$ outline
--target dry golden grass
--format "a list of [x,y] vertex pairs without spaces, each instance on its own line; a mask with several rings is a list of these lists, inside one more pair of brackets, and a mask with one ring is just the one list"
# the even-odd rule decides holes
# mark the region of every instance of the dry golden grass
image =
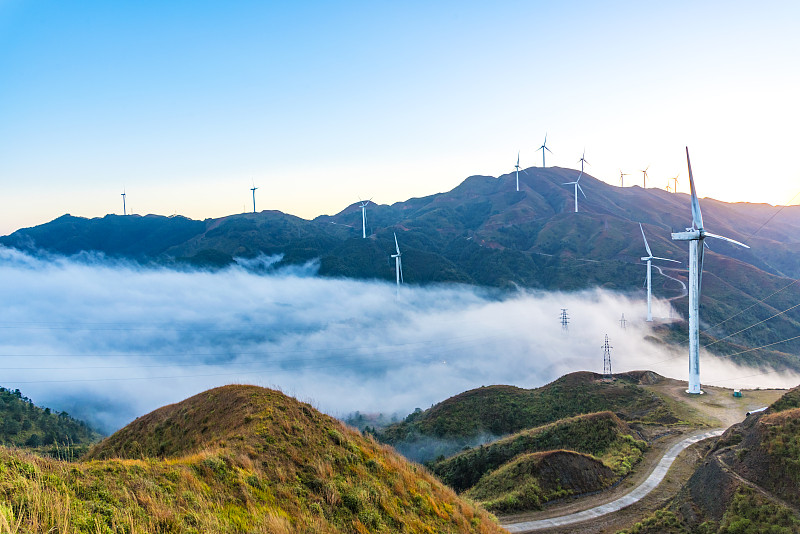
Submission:
[[19,451],[0,448],[0,527],[4,533],[225,533],[248,532],[280,533],[397,532],[502,532],[492,517],[473,503],[460,499],[420,466],[407,462],[390,449],[303,404],[274,391],[250,386],[229,386],[212,390],[144,416],[93,449],[84,462],[66,463],[41,458]]

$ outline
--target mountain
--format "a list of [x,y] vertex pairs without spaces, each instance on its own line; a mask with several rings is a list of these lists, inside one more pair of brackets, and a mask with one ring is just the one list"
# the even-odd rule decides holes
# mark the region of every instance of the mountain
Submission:
[[[452,282],[498,287],[574,290],[597,286],[628,292],[640,292],[645,273],[639,258],[645,253],[637,223],[642,222],[654,254],[684,262],[661,267],[673,280],[654,271],[654,294],[672,299],[677,310],[684,317],[688,305],[679,280],[686,281],[687,246],[671,240],[670,231],[683,229],[690,223],[689,195],[637,187],[614,187],[585,174],[580,181],[588,197],[580,200],[580,213],[573,213],[573,189],[563,184],[577,178],[577,170],[557,168],[529,168],[520,178],[520,192],[514,191],[514,175],[469,177],[451,191],[388,205],[368,205],[369,239],[361,239],[361,210],[357,202],[337,214],[306,220],[272,210],[197,221],[179,217],[109,215],[95,220],[66,215],[37,227],[22,229],[0,239],[0,244],[26,250],[72,255],[82,251],[97,251],[109,256],[151,263],[219,268],[232,264],[237,257],[275,256],[274,268],[317,260],[321,276],[394,280],[394,265],[387,259],[394,249],[393,233],[397,233],[404,256],[404,279],[413,284]],[[703,199],[701,203],[707,229],[750,244],[750,250],[719,241],[709,243],[703,280],[702,318],[710,340],[743,330],[709,349],[744,364],[799,368],[791,354],[800,349],[800,339],[791,339],[800,325],[800,309],[785,310],[800,300],[800,284],[791,284],[800,274],[800,206],[778,207]],[[660,335],[667,339],[685,336],[685,323],[665,327]],[[756,329],[743,329],[775,315]],[[762,351],[748,349],[773,343]]]
[[502,531],[484,510],[458,497],[419,466],[410,463],[392,451],[305,404],[270,389],[236,385],[217,388],[147,414],[95,446],[82,461],[66,463],[36,457],[17,450],[0,448],[0,469],[2,476],[0,518],[19,532],[58,532],[201,533],[277,532],[282,533],[451,532],[498,533]]
[[41,454],[68,459],[79,456],[85,452],[89,446],[100,439],[101,435],[82,421],[75,419],[65,412],[56,412],[35,405],[17,389],[13,391],[5,388],[0,388],[0,444],[9,447],[16,447],[29,449]]

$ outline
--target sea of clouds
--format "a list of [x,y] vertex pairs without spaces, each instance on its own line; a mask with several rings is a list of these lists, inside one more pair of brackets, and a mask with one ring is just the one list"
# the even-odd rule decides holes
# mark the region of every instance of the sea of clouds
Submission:
[[[685,380],[688,365],[685,349],[678,351],[644,340],[649,334],[644,299],[597,289],[572,293],[523,291],[507,293],[466,286],[403,286],[397,298],[394,283],[319,278],[314,263],[282,270],[275,268],[276,256],[241,261],[236,266],[217,272],[146,267],[89,255],[73,257],[38,257],[0,247],[0,386],[20,390],[37,403],[85,419],[107,433],[162,405],[176,402],[209,388],[230,383],[244,383],[276,388],[337,417],[355,411],[406,414],[480,385],[511,384],[531,389],[575,370],[603,371],[603,336],[609,335],[614,371],[646,369]],[[703,355],[700,378],[727,387],[790,387],[800,383],[798,375],[773,373],[738,367],[724,360]],[[656,317],[669,317],[669,302],[656,300],[653,307]],[[559,318],[562,307],[568,310],[569,328],[563,331]],[[628,321],[626,330],[619,323],[623,313]]]

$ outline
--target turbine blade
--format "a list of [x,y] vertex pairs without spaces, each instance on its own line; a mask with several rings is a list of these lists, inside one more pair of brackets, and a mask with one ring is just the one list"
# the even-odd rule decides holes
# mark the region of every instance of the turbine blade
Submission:
[[528,174],[523,168],[522,171],[524,174],[528,175]]
[[658,257],[654,257],[653,255],[652,259],[659,260],[668,261],[672,262],[681,263],[680,261],[672,259]]
[[548,148],[546,146],[544,147],[548,152],[552,153],[552,151]]
[[401,284],[404,283],[402,267],[402,260],[400,260],[398,264],[399,268],[400,278]]
[[652,253],[645,236],[641,223],[639,223],[641,232],[643,237],[645,246],[648,254],[648,256],[652,257]]
[[518,151],[517,167],[519,166],[520,156],[520,152]]
[[580,191],[586,199],[586,196],[580,185],[576,183],[577,189],[580,190]]
[[723,240],[740,246],[746,248],[750,248],[749,246],[745,244],[735,240],[719,235],[711,233],[705,232],[704,231],[705,236]]
[[699,298],[700,291],[702,284],[703,264],[704,258],[704,249],[703,242],[701,239],[701,244],[698,248],[698,256],[699,254],[698,261],[699,265],[698,280],[698,296]]
[[397,240],[396,233],[394,233],[394,238],[396,245],[396,250],[398,255],[400,255],[399,245]]
[[689,157],[688,146],[686,147],[687,163],[690,181],[691,203],[693,223],[696,229],[703,229],[703,224],[702,215],[694,184],[692,171]]

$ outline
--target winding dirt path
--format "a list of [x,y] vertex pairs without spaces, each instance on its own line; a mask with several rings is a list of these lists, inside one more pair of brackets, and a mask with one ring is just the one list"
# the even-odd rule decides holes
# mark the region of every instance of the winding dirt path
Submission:
[[662,267],[657,265],[653,265],[654,269],[655,267],[661,275],[667,278],[675,281],[682,285],[682,295],[678,297],[673,297],[668,300],[673,300],[685,297],[688,293],[688,289],[686,284],[681,280],[668,275],[664,273]]
[[524,533],[565,526],[594,519],[610,513],[616,512],[637,502],[647,495],[663,480],[672,464],[681,452],[693,444],[708,438],[720,436],[723,432],[723,428],[694,434],[686,438],[672,446],[662,457],[650,475],[640,484],[624,496],[606,504],[601,505],[579,512],[554,518],[503,524],[502,526],[512,533]]

